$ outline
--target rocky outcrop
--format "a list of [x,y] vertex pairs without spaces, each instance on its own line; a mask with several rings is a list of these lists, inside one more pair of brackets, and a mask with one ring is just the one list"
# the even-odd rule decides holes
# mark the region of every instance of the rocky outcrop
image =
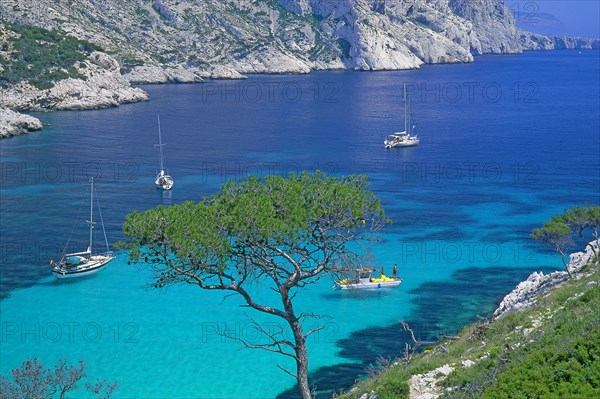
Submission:
[[230,67],[218,65],[203,70],[193,67],[166,67],[158,65],[146,65],[133,68],[133,69],[123,77],[133,84],[152,84],[175,83],[196,83],[204,81],[206,79],[245,79],[246,77]]
[[185,68],[181,67],[173,68],[164,68],[158,65],[145,65],[133,68],[132,71],[124,75],[124,78],[133,84],[146,84],[169,83],[191,83],[200,82],[203,80],[198,69],[194,68]]
[[[546,275],[541,272],[535,272],[530,275],[527,280],[520,283],[507,295],[503,299],[494,313],[495,318],[501,317],[508,312],[520,310],[528,308],[533,304],[543,295],[551,289],[560,285],[567,280],[568,276],[567,271],[557,271]],[[590,243],[587,247],[585,252],[579,252],[571,254],[568,266],[569,270],[575,278],[580,278],[580,270],[594,259],[594,250],[600,254],[600,240]]]
[[33,110],[76,110],[93,109],[114,107],[122,104],[143,101],[150,99],[147,93],[138,88],[132,88],[127,80],[121,76],[119,63],[112,57],[102,52],[93,52],[84,62],[76,64],[77,71],[85,78],[81,79],[70,78],[56,82],[53,88],[40,90],[27,83],[22,83],[2,90],[0,98],[0,106],[10,108],[18,111]]
[[[448,375],[454,371],[455,366],[446,364],[431,371],[423,374],[413,375],[408,382],[410,392],[409,393],[409,399],[436,399],[444,393],[444,389],[437,384],[447,378]],[[469,365],[474,364],[472,361]]]
[[18,135],[32,131],[40,130],[42,128],[42,124],[40,120],[32,116],[26,115],[4,108],[0,108],[0,138],[4,138]]
[[234,69],[230,67],[221,65],[211,66],[207,71],[199,73],[204,77],[212,79],[246,79],[246,77]]

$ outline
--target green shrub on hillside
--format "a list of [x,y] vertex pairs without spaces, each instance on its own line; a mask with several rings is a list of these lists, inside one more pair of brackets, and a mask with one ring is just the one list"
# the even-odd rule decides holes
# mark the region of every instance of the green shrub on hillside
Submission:
[[482,361],[471,368],[458,370],[449,376],[443,385],[456,387],[442,398],[453,399],[478,397],[484,399],[564,399],[584,399],[600,397],[600,314],[598,310],[600,306],[600,288],[592,288],[576,299],[565,302],[564,308],[560,311],[536,333],[528,337],[535,342],[530,342],[516,349],[506,349],[490,356],[490,360]]
[[84,77],[72,66],[76,63],[84,61],[91,52],[100,48],[91,43],[68,36],[62,32],[29,26],[4,23],[3,28],[17,34],[9,36],[3,46],[9,52],[9,56],[0,60],[3,69],[0,73],[0,85],[13,84],[23,81],[28,81],[34,86],[40,89],[51,88],[56,81],[71,77],[76,78]]

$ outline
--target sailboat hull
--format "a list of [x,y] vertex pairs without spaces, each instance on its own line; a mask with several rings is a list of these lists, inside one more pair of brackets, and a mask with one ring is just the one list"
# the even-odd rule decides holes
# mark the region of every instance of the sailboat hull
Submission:
[[173,187],[174,183],[174,182],[171,176],[162,174],[158,176],[155,181],[156,188],[163,190],[169,190]]
[[399,132],[389,135],[385,141],[384,139],[384,144],[385,148],[396,148],[416,146],[420,143],[420,138],[416,135],[411,135],[405,131],[403,132]]
[[398,148],[415,146],[419,144],[420,140],[416,139],[418,140],[414,140],[396,143],[392,142],[385,142],[384,144],[386,148]]
[[67,267],[67,265],[62,263],[54,268],[52,269],[53,276],[59,279],[76,278],[86,276],[102,270],[115,258],[111,255],[94,255],[87,262],[71,267]]

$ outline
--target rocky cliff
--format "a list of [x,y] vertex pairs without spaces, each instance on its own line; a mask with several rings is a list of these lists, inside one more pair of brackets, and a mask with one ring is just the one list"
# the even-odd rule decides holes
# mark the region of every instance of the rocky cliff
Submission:
[[514,53],[529,49],[580,47],[589,48],[597,46],[598,42],[580,38],[567,43],[534,35],[524,39],[508,9],[501,0],[245,0],[231,2],[208,0],[187,1],[174,0],[4,0],[0,5],[0,18],[13,22],[63,30],[69,34],[93,43],[115,56],[132,82],[199,81],[203,73],[217,66],[228,67],[225,77],[243,73],[306,72],[317,69],[345,69],[376,70],[418,68],[423,63],[471,62],[474,55],[492,53]]

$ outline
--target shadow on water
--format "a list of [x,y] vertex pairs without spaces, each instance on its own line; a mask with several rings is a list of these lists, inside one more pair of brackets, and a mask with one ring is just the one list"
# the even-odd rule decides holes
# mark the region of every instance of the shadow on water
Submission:
[[[406,321],[414,331],[417,339],[425,341],[436,341],[444,335],[457,334],[466,324],[485,317],[491,313],[507,292],[507,287],[512,287],[527,278],[531,271],[523,268],[497,267],[493,268],[469,268],[457,270],[449,281],[428,282],[409,292],[417,296],[412,300],[416,306],[414,312]],[[376,363],[378,357],[400,357],[410,337],[403,329],[400,321],[389,326],[373,327],[354,332],[349,337],[338,341],[339,355],[352,362],[319,368],[310,374],[311,384],[317,387],[318,398],[330,398],[333,393],[348,389],[359,379],[364,377],[368,366]],[[295,399],[300,397],[295,386],[278,395],[276,399]],[[554,271],[554,268],[541,268],[544,273]]]
[[50,286],[69,285],[79,283],[96,277],[95,273],[87,275],[70,278],[55,278],[42,281],[38,282],[35,286]]

